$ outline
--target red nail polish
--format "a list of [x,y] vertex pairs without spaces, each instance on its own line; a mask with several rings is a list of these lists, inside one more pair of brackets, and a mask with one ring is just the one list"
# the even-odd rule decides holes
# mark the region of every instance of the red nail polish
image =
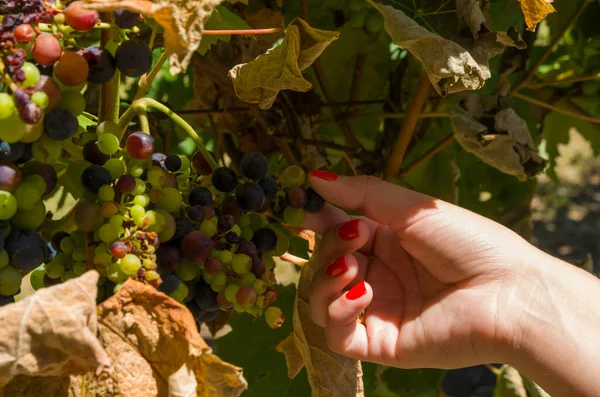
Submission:
[[355,300],[361,297],[366,294],[367,290],[366,289],[365,283],[366,282],[362,281],[361,282],[352,287],[346,294],[346,298],[349,300]]
[[317,178],[328,181],[335,181],[339,179],[339,175],[336,174],[332,172],[324,170],[311,170],[309,174],[314,177]]
[[338,277],[342,275],[348,271],[348,268],[346,264],[346,256],[342,256],[338,258],[337,258],[333,263],[326,268],[326,274],[331,277]]
[[359,236],[359,220],[357,219],[345,223],[338,228],[338,234],[341,239],[345,241],[353,240]]

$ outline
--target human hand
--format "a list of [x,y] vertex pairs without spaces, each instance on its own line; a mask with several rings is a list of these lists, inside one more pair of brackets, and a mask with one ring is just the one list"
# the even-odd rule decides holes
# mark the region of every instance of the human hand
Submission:
[[[310,298],[313,321],[325,327],[329,346],[335,352],[358,359],[407,368],[455,368],[490,362],[504,362],[509,348],[519,344],[520,331],[514,308],[516,291],[523,289],[530,264],[540,260],[540,252],[512,231],[492,221],[461,208],[383,181],[373,177],[340,177],[326,171],[312,171],[309,180],[311,186],[329,202],[339,207],[327,204],[321,212],[307,215],[304,226],[324,235],[315,256],[316,273],[313,282]],[[360,212],[364,217],[350,217],[342,209]],[[356,320],[364,309],[362,321]]]

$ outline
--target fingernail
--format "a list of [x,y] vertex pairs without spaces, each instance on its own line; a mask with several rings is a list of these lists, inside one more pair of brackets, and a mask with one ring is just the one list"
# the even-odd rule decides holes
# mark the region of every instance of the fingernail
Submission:
[[339,227],[338,232],[339,237],[343,240],[346,241],[352,240],[359,236],[359,220],[357,219],[345,223]]
[[323,180],[330,181],[335,181],[339,179],[339,175],[336,174],[332,172],[324,170],[312,170],[308,173],[312,176]]
[[338,258],[330,265],[326,268],[326,274],[331,277],[338,277],[342,275],[348,271],[348,268],[346,264],[346,257],[345,255]]
[[365,282],[361,281],[350,289],[346,294],[346,298],[349,300],[355,300],[361,297],[366,294],[367,290],[366,289]]

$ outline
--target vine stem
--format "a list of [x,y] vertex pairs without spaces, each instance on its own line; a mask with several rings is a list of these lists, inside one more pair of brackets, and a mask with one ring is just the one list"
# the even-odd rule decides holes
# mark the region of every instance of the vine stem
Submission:
[[284,30],[281,28],[267,28],[265,29],[255,29],[233,30],[205,30],[201,33],[204,35],[251,35],[270,34],[282,32]]
[[407,109],[406,115],[391,153],[384,170],[384,178],[389,181],[397,175],[402,165],[407,149],[416,126],[420,118],[421,111],[425,105],[429,95],[431,84],[428,76],[426,72],[422,71],[418,81],[416,90],[410,103]]
[[569,116],[573,117],[593,123],[600,123],[600,118],[596,118],[592,117],[576,112],[560,108],[528,96],[523,95],[519,93],[513,93],[512,96],[541,107]]
[[[116,72],[112,79],[107,83],[102,85],[100,89],[100,102],[98,114],[98,123],[105,121],[111,121],[116,122],[119,117],[120,99],[119,95],[120,73],[117,69]],[[113,30],[109,29],[107,30],[102,30],[100,34],[101,38],[101,45],[104,46],[114,38]],[[105,20],[112,21],[112,13],[104,13],[102,17]]]
[[530,81],[533,77],[538,68],[543,64],[566,33],[576,21],[582,13],[587,5],[592,1],[590,0],[582,0],[581,4],[575,13],[572,17],[566,24],[563,28],[546,49],[544,53],[527,71],[523,78],[510,92],[514,94],[526,86]]
[[570,84],[583,82],[596,80],[600,79],[600,73],[596,73],[598,74],[562,79],[564,80],[559,80],[543,82],[536,84],[528,84],[527,87],[531,89],[538,89],[550,86],[554,86],[566,84]]

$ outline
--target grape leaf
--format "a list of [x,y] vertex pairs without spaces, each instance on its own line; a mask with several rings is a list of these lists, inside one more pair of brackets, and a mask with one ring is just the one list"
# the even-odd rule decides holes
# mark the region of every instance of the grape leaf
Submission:
[[[240,17],[222,6],[217,6],[212,14],[205,24],[206,29],[217,30],[228,29],[226,30],[239,29],[251,29],[251,27]],[[209,50],[212,45],[216,44],[218,40],[226,42],[230,42],[231,38],[231,35],[205,35],[202,39],[198,48],[197,51],[200,55],[204,55]]]
[[166,51],[171,54],[169,59],[171,75],[184,72],[189,64],[193,54],[198,48],[201,42],[204,25],[211,15],[215,7],[224,0],[84,0],[88,6],[100,11],[112,11],[118,9],[124,9],[141,13],[146,17],[153,18],[164,28],[164,43]]
[[234,66],[229,73],[229,77],[233,82],[236,94],[243,101],[251,103],[258,103],[261,109],[269,109],[273,104],[279,91],[286,89],[303,92],[308,91],[312,86],[302,75],[302,71],[312,64],[331,42],[337,39],[339,34],[335,32],[314,29],[301,19],[297,17],[288,27],[283,42],[278,46],[269,50],[264,54],[259,56],[251,62]]
[[392,7],[376,3],[372,0],[368,1],[383,15],[385,22],[385,28],[395,44],[405,48],[415,56],[422,64],[438,94],[445,96],[450,93],[480,89],[491,76],[489,64],[490,59],[503,52],[506,46],[515,47],[520,49],[525,47],[525,43],[511,32],[488,32],[462,46],[455,42],[442,37],[429,31],[410,18],[403,12]]
[[534,31],[538,23],[545,19],[547,15],[556,11],[554,7],[552,6],[553,0],[520,0],[521,6],[522,11],[524,15],[526,24],[530,31]]
[[288,253],[297,257],[307,260],[309,259],[309,254],[310,250],[309,245],[309,241],[304,238],[297,236],[293,236],[290,241],[290,245],[288,249]]
[[98,374],[110,366],[110,360],[97,338],[96,305],[97,284],[99,276],[97,272],[91,270],[80,277],[52,287],[39,290],[34,294],[16,303],[5,306],[0,309],[0,325],[2,329],[0,336],[0,387],[4,386],[16,375],[26,375],[55,376],[70,373],[83,373],[92,370]]
[[481,8],[479,0],[456,0],[456,6],[457,16],[460,22],[468,26],[474,38],[478,37],[479,33],[485,26],[485,21],[486,19]]
[[499,370],[497,377],[497,384],[494,393],[494,397],[527,397],[527,392],[523,384],[523,380],[518,370],[508,365],[503,365]]

